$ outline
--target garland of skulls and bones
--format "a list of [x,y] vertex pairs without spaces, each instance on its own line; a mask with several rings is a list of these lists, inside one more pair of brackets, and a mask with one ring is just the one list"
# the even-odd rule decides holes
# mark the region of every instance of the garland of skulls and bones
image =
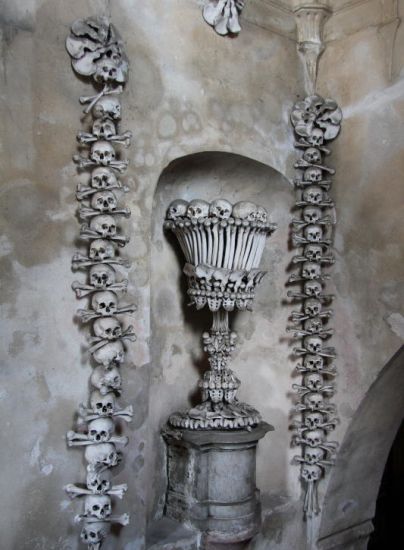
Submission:
[[80,322],[92,324],[92,334],[89,338],[89,351],[95,363],[90,379],[92,388],[88,403],[79,406],[77,431],[68,431],[67,436],[68,446],[84,446],[87,465],[86,483],[82,485],[69,484],[65,488],[71,498],[84,497],[84,511],[74,519],[82,523],[81,540],[92,550],[99,550],[113,523],[128,524],[129,514],[112,515],[112,496],[122,499],[127,489],[127,484],[113,485],[111,469],[121,461],[121,453],[116,447],[127,445],[128,437],[117,435],[116,421],[130,422],[133,415],[133,407],[119,408],[116,398],[121,394],[120,367],[125,358],[124,342],[136,340],[133,327],[123,328],[118,316],[135,311],[135,305],[118,305],[118,295],[126,291],[128,282],[119,275],[120,269],[129,267],[129,261],[118,256],[118,250],[126,245],[129,239],[119,232],[119,220],[130,215],[129,209],[119,206],[118,201],[129,189],[119,181],[118,175],[126,170],[128,164],[115,149],[117,145],[130,146],[131,132],[120,134],[116,128],[121,115],[120,95],[127,79],[128,63],[119,34],[105,17],[96,17],[74,22],[66,42],[67,50],[71,57],[73,69],[80,75],[92,77],[97,91],[96,95],[79,99],[85,105],[84,114],[92,114],[91,129],[78,132],[77,139],[84,153],[73,157],[80,171],[88,172],[87,182],[78,184],[76,196],[80,203],[79,216],[83,223],[80,230],[80,238],[87,247],[87,254],[75,253],[72,262],[72,270],[85,270],[87,281],[75,281],[72,285],[78,299],[86,298],[90,301],[88,309],[78,309]]
[[300,214],[292,220],[292,242],[299,252],[291,261],[300,271],[291,275],[288,282],[292,284],[300,283],[300,289],[287,292],[289,297],[302,304],[300,311],[293,311],[291,317],[293,324],[288,330],[299,343],[293,350],[295,355],[301,356],[302,360],[296,367],[296,372],[302,376],[301,384],[293,384],[297,399],[293,412],[295,419],[292,424],[293,432],[292,444],[302,446],[301,456],[295,456],[294,461],[301,465],[300,476],[305,488],[304,511],[307,518],[319,513],[318,496],[318,484],[328,466],[332,466],[337,448],[337,442],[328,441],[328,434],[336,427],[335,407],[329,399],[334,393],[333,380],[336,374],[334,362],[335,349],[326,345],[327,339],[332,336],[333,330],[325,325],[334,313],[328,306],[334,296],[324,293],[324,283],[329,277],[323,270],[335,262],[331,251],[333,219],[332,215],[333,202],[329,195],[331,184],[330,176],[336,172],[325,164],[324,159],[330,152],[326,145],[336,138],[340,130],[342,113],[335,101],[314,94],[295,104],[290,115],[296,138],[295,146],[303,154],[294,165],[299,171],[299,177],[295,179],[297,194],[296,206]]

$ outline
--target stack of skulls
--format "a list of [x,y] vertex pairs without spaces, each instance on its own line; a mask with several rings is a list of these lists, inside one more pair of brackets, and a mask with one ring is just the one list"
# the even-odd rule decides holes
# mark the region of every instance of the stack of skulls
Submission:
[[295,181],[298,195],[296,205],[300,215],[292,220],[292,242],[299,252],[293,259],[293,264],[299,267],[299,272],[290,276],[289,283],[294,285],[298,283],[301,287],[298,291],[289,291],[288,296],[301,303],[301,310],[292,312],[293,326],[287,328],[300,343],[293,351],[302,357],[302,362],[296,366],[296,371],[303,376],[301,384],[294,384],[297,402],[293,413],[299,417],[293,423],[293,444],[301,446],[301,455],[295,457],[295,461],[301,465],[301,478],[305,486],[304,512],[308,518],[319,512],[318,495],[318,482],[324,475],[326,467],[332,465],[337,446],[335,442],[328,441],[328,433],[336,427],[335,406],[329,402],[334,393],[333,379],[336,374],[334,362],[335,354],[334,348],[326,346],[325,342],[332,336],[333,331],[325,325],[334,313],[327,306],[334,296],[324,293],[324,283],[329,277],[323,270],[335,262],[330,250],[332,239],[332,213],[333,203],[329,195],[331,184],[330,176],[334,174],[334,170],[324,164],[324,157],[330,154],[327,144],[336,138],[340,130],[342,114],[335,101],[314,95],[296,103],[290,116],[296,137],[295,146],[304,153],[295,165],[300,175]]
[[116,435],[117,421],[132,421],[133,407],[120,408],[116,401],[121,392],[121,379],[120,368],[125,359],[125,342],[135,340],[133,326],[123,328],[119,315],[135,312],[135,305],[120,305],[118,296],[127,290],[128,281],[119,274],[121,269],[129,267],[129,262],[119,256],[118,251],[127,244],[128,238],[120,233],[119,220],[130,215],[130,210],[118,205],[128,188],[118,179],[118,174],[125,172],[128,162],[120,159],[116,148],[120,145],[129,146],[131,132],[120,134],[117,128],[121,115],[120,95],[127,77],[128,65],[118,33],[106,18],[91,18],[74,22],[66,44],[75,71],[84,76],[92,76],[96,85],[102,87],[95,96],[80,97],[80,102],[87,105],[84,112],[92,115],[88,130],[79,132],[77,138],[81,146],[90,148],[88,154],[73,156],[80,169],[89,173],[87,182],[78,184],[76,196],[80,204],[79,215],[82,222],[79,239],[88,244],[87,254],[76,253],[73,257],[72,266],[74,270],[84,270],[88,278],[84,281],[75,281],[72,285],[78,299],[89,298],[89,308],[77,310],[80,322],[92,324],[89,351],[95,363],[90,379],[92,388],[88,403],[79,406],[77,431],[68,431],[67,436],[68,446],[84,446],[87,465],[87,476],[84,485],[68,484],[65,488],[70,497],[84,497],[84,510],[75,520],[83,523],[81,538],[90,550],[98,550],[110,530],[111,522],[126,525],[129,521],[128,514],[112,515],[112,496],[122,498],[127,489],[127,484],[113,485],[111,469],[121,461],[121,453],[116,446],[126,446],[128,437]]
[[233,205],[225,199],[218,199],[209,203],[200,199],[189,201],[178,199],[170,204],[166,215],[165,228],[173,231],[179,242],[187,262],[184,269],[189,285],[188,294],[197,309],[201,309],[207,304],[211,311],[216,312],[221,308],[227,311],[252,309],[252,305],[255,294],[255,289],[266,273],[258,268],[265,245],[266,237],[275,230],[277,224],[269,223],[267,211],[262,207],[246,201],[239,202]]

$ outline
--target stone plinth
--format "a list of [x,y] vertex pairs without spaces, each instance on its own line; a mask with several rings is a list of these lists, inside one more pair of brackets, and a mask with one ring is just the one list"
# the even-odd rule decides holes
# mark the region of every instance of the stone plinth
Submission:
[[259,491],[256,487],[256,451],[259,440],[265,436],[266,432],[274,429],[269,424],[262,422],[253,430],[225,431],[213,430],[195,431],[183,429],[174,430],[168,427],[163,433],[168,449],[168,484],[166,506],[166,515],[202,532],[206,541],[217,542],[237,542],[251,539],[259,530],[261,520]]

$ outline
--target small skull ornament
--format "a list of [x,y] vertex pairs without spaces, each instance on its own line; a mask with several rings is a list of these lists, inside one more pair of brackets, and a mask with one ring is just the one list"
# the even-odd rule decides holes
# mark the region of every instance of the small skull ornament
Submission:
[[304,376],[304,385],[311,391],[319,391],[322,387],[324,383],[324,380],[322,375],[318,373],[310,373],[310,374]]
[[316,430],[311,430],[305,433],[305,440],[308,445],[312,447],[317,447],[323,444],[325,440],[326,435],[324,430],[318,429],[314,429]]
[[322,172],[321,168],[315,167],[310,167],[305,170],[304,175],[304,181],[313,182],[313,183],[322,181]]
[[315,148],[311,147],[310,147],[305,150],[305,151],[303,155],[303,159],[307,162],[314,164],[321,164],[322,160],[322,156],[319,150]]
[[109,518],[112,512],[112,508],[111,501],[110,497],[106,495],[88,495],[85,499],[84,508],[86,517],[93,517],[102,520]]
[[87,488],[95,494],[103,494],[110,489],[112,485],[111,481],[112,477],[110,470],[105,470],[102,472],[88,472],[86,478],[86,482]]
[[322,351],[322,340],[320,337],[312,335],[308,336],[306,336],[303,341],[304,343],[304,347],[309,353],[316,354]]
[[99,139],[103,140],[107,138],[107,140],[116,134],[116,130],[115,125],[113,121],[109,119],[96,119],[92,127],[92,134]]
[[321,208],[317,207],[308,206],[303,209],[303,220],[307,223],[317,223],[322,217],[322,213]]
[[323,328],[323,324],[321,318],[317,317],[312,318],[308,319],[304,322],[304,330],[307,332],[314,334],[314,333],[318,333]]
[[323,250],[321,245],[311,244],[305,246],[304,250],[304,254],[305,258],[311,262],[319,262],[322,258],[322,254]]
[[88,472],[93,472],[100,471],[104,469],[104,467],[110,468],[116,466],[119,462],[120,455],[116,450],[114,444],[110,443],[102,443],[100,444],[92,445],[88,445],[85,450],[85,458],[88,464],[87,468]]
[[312,412],[308,414],[307,414],[304,419],[305,426],[311,430],[313,430],[317,428],[323,424],[324,422],[324,418],[322,414],[318,412]]
[[324,134],[322,130],[318,128],[314,128],[310,134],[307,138],[308,143],[314,147],[322,146],[324,142]]
[[112,191],[101,191],[94,193],[94,194],[91,200],[91,205],[93,209],[102,212],[111,212],[117,208],[117,199],[115,195]]
[[304,301],[303,310],[305,314],[311,316],[309,317],[314,317],[318,315],[321,311],[322,307],[322,305],[320,301],[314,298],[309,298]]
[[321,276],[321,268],[320,264],[312,262],[304,262],[302,265],[302,277],[305,279],[312,280],[319,279]]
[[116,310],[118,306],[118,299],[115,293],[108,291],[103,291],[94,293],[91,303],[94,310],[100,315],[105,316],[109,316],[113,314]]
[[[122,342],[119,340],[109,342],[109,343],[94,351],[92,355],[96,363],[108,368],[113,364],[121,364],[125,359],[125,351]],[[119,389],[121,385],[121,379],[115,382],[115,378],[110,369],[110,370],[106,372],[103,378],[103,387],[99,389],[103,395],[108,391],[108,386],[112,389]],[[116,382],[119,386],[114,387]]]
[[109,168],[103,167],[98,167],[93,170],[91,177],[91,186],[96,189],[104,190],[118,187],[118,181],[115,175]]
[[95,550],[99,549],[103,541],[108,535],[110,531],[110,523],[105,521],[91,521],[85,523],[82,529],[80,537],[83,543],[87,544],[90,550]]
[[[316,464],[320,461],[324,459],[325,455],[325,451],[324,450],[320,448],[316,448],[306,447],[304,453],[304,460],[306,463],[311,465]],[[313,414],[319,414],[317,413],[310,413]]]
[[308,186],[303,192],[302,197],[304,201],[310,204],[317,205],[323,202],[324,197],[324,193],[320,187],[314,186]]
[[117,226],[114,217],[107,215],[100,215],[93,218],[90,223],[90,228],[97,233],[102,237],[107,238],[116,236],[117,230]]
[[188,202],[184,200],[180,199],[176,199],[171,203],[170,204],[167,210],[166,217],[167,219],[171,220],[175,220],[180,217],[185,217],[187,213],[188,206]]
[[311,483],[317,481],[321,478],[322,472],[321,468],[317,465],[304,464],[301,471],[301,475],[304,480],[309,483]]
[[265,223],[268,221],[268,214],[267,210],[263,207],[261,206],[257,206],[256,213],[256,220],[260,222]]
[[107,166],[111,164],[115,160],[116,154],[114,149],[112,145],[107,141],[97,141],[91,146],[90,156],[91,160],[98,164],[102,166]]
[[97,261],[103,261],[114,258],[115,254],[115,249],[112,243],[106,240],[100,239],[96,239],[91,242],[89,250],[89,259]]
[[95,119],[99,119],[110,118],[113,120],[119,120],[121,117],[121,104],[118,98],[110,95],[106,96],[105,95],[99,99],[92,109],[92,114]]
[[[305,296],[306,295],[312,297],[318,297],[321,295],[322,289],[322,285],[320,281],[312,280],[307,280],[309,281],[305,281],[303,288]],[[313,245],[308,245],[311,246]],[[318,264],[313,264],[316,265]],[[321,269],[320,272],[321,274]]]
[[99,418],[89,422],[88,429],[88,435],[89,439],[95,442],[100,443],[107,443],[113,434],[115,427],[114,422],[109,418]]
[[188,218],[190,218],[192,222],[196,222],[199,220],[206,218],[209,214],[209,203],[201,199],[195,199],[190,202],[187,209],[187,214]]
[[312,411],[316,411],[321,410],[324,405],[324,398],[322,394],[320,393],[315,392],[312,392],[308,393],[304,396],[303,401],[305,405],[308,409]]
[[106,265],[95,265],[90,268],[89,277],[91,285],[98,289],[105,288],[115,283],[116,281],[115,271],[110,266]]
[[255,221],[257,217],[257,207],[254,203],[246,201],[240,201],[233,206],[233,217],[243,220],[251,221]]
[[308,370],[317,372],[321,372],[324,366],[324,361],[322,357],[318,355],[308,354],[307,354],[304,359],[304,367]]
[[92,385],[100,391],[101,395],[106,395],[108,392],[115,391],[119,392],[121,389],[122,381],[120,373],[117,367],[114,367],[106,369],[102,366],[94,369],[90,379]]
[[307,241],[312,243],[321,242],[323,237],[323,231],[320,225],[316,224],[314,224],[307,226],[304,230],[304,235]]
[[115,317],[104,317],[95,320],[93,326],[95,336],[108,340],[114,340],[122,336],[122,327],[120,321]]
[[115,397],[113,393],[109,393],[102,395],[97,389],[91,393],[90,400],[90,407],[94,413],[100,416],[110,416],[114,413],[115,407]]
[[218,199],[213,201],[212,201],[209,208],[209,212],[210,216],[215,217],[221,220],[226,220],[231,216],[232,212],[232,207],[231,203],[224,199]]

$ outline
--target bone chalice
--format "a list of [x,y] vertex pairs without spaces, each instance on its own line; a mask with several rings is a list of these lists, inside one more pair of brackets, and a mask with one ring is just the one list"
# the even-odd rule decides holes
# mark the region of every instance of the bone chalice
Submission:
[[238,335],[229,329],[229,312],[236,310],[251,310],[256,288],[266,272],[261,270],[259,266],[267,237],[275,230],[276,225],[268,221],[268,213],[263,207],[247,201],[239,202],[233,205],[225,199],[217,199],[210,203],[199,199],[189,202],[179,199],[170,203],[163,226],[175,234],[186,260],[184,271],[188,281],[188,293],[191,303],[199,310],[207,306],[213,315],[213,323],[210,331],[203,334],[203,343],[210,366],[199,383],[203,402],[185,413],[176,413],[170,416],[169,422],[173,427],[194,430],[223,430],[251,429],[261,423],[261,415],[253,407],[238,400],[236,395],[240,382],[228,365]]

